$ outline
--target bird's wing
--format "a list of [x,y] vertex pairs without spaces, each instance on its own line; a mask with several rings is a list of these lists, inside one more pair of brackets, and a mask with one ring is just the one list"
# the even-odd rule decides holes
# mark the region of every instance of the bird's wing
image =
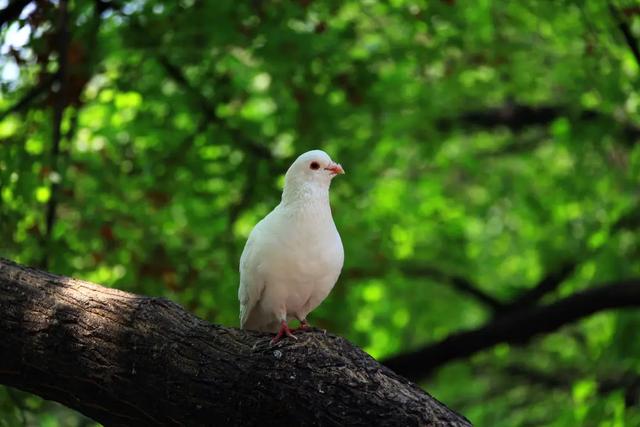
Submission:
[[238,296],[240,303],[240,327],[244,328],[255,305],[259,301],[265,286],[264,278],[260,277],[257,263],[260,261],[256,255],[259,237],[260,223],[258,223],[250,235],[240,259],[240,284],[238,292]]

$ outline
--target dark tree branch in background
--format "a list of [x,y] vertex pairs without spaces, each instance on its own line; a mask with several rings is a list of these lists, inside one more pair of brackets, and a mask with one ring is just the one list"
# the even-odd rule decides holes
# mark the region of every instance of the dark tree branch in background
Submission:
[[9,3],[4,9],[0,10],[0,29],[6,24],[19,18],[22,11],[32,0],[9,0]]
[[[410,276],[434,277],[451,283],[454,288],[473,297],[477,301],[491,309],[495,316],[500,316],[538,304],[544,297],[555,291],[568,279],[572,276],[581,263],[588,257],[593,255],[594,251],[587,251],[580,257],[581,261],[570,259],[566,260],[543,276],[533,287],[525,289],[518,296],[507,302],[503,302],[481,290],[479,286],[467,278],[456,275],[448,275],[443,272],[427,267],[402,267],[403,274]],[[637,230],[640,226],[640,209],[636,206],[632,206],[627,212],[619,217],[609,228],[612,233],[618,232],[624,229]]]
[[215,124],[230,134],[233,141],[239,144],[242,149],[257,157],[271,160],[272,156],[270,150],[261,144],[247,137],[236,128],[225,122],[218,114],[207,98],[191,84],[180,68],[171,62],[167,56],[160,54],[156,56],[158,63],[164,68],[168,76],[192,97],[197,100],[199,107],[210,122]]
[[610,228],[611,232],[616,232],[624,230],[640,231],[640,203],[637,203],[633,206],[632,206],[613,223]]
[[450,284],[455,289],[460,292],[468,295],[472,297],[477,301],[495,312],[500,311],[504,309],[504,304],[493,296],[480,289],[480,287],[461,275],[450,275],[441,271],[430,267],[410,266],[402,267],[402,274],[412,277],[432,277]]
[[439,119],[435,124],[440,130],[447,131],[459,125],[489,128],[504,126],[514,131],[519,131],[527,127],[546,125],[561,117],[576,118],[584,121],[601,119],[617,123],[628,145],[635,144],[640,135],[640,128],[628,123],[618,121],[614,118],[595,110],[582,110],[578,113],[574,113],[571,108],[564,106],[554,106],[546,105],[535,106],[519,104],[507,104],[500,107],[483,109],[476,111],[470,111],[459,116]]
[[66,87],[67,83],[68,53],[70,38],[68,23],[68,0],[60,0],[58,7],[59,19],[56,45],[56,49],[58,57],[58,81],[59,83],[57,93],[53,95],[54,100],[53,113],[53,130],[50,160],[51,172],[57,174],[56,179],[51,181],[50,193],[50,197],[47,204],[45,218],[45,232],[43,238],[43,253],[40,264],[45,269],[48,263],[53,226],[54,226],[58,201],[61,172],[59,163],[60,146],[62,138],[62,122],[65,110],[68,105],[68,99]]
[[537,148],[545,142],[545,138],[541,136],[536,136],[536,137],[523,140],[519,138],[515,143],[509,143],[496,148],[479,151],[476,155],[479,158],[486,158],[499,157],[511,155],[520,155],[531,152]]
[[[585,377],[592,377],[595,372],[571,372],[561,371],[546,372],[539,369],[524,365],[507,365],[499,370],[511,377],[524,379],[531,384],[537,384],[549,389],[557,388],[571,390],[574,386],[576,382]],[[623,390],[625,397],[625,404],[628,406],[636,406],[640,397],[640,377],[635,371],[630,372],[621,372],[610,374],[596,374],[597,390],[599,394],[604,395],[619,390]]]
[[438,122],[439,126],[446,129],[453,127],[456,123],[460,123],[464,124],[490,128],[500,126],[504,126],[517,131],[529,126],[538,125],[544,125],[550,123],[562,115],[560,111],[557,107],[549,106],[533,106],[514,104],[508,104],[501,107],[493,108],[489,108],[477,111],[470,111],[452,119],[443,119]]
[[[464,276],[448,273],[429,266],[424,266],[408,264],[402,264],[395,266],[405,277],[424,278],[429,277],[448,284],[461,293],[471,296],[474,300],[488,308],[496,317],[503,316],[515,311],[536,305],[546,296],[557,290],[561,284],[571,277],[582,262],[588,257],[593,255],[594,251],[587,250],[580,258],[581,262],[575,259],[564,260],[557,268],[551,270],[534,285],[525,289],[517,296],[509,301],[504,302],[481,289],[479,285]],[[636,230],[640,227],[640,209],[636,205],[632,206],[609,226],[610,232],[615,233],[625,229]],[[351,278],[378,277],[383,276],[386,272],[386,268],[379,268],[373,271],[352,268],[344,272],[344,276]]]
[[626,43],[633,55],[635,59],[638,66],[640,66],[640,47],[638,46],[638,42],[634,36],[630,26],[620,13],[613,3],[609,0],[608,6],[613,19],[623,35]]
[[[525,290],[518,296],[505,305],[502,310],[495,313],[499,315],[514,311],[537,304],[543,298],[547,295],[557,290],[560,285],[572,276],[580,264],[578,260],[566,260],[557,268],[548,273],[533,287]],[[638,207],[634,206],[621,216],[609,227],[611,232],[618,232],[624,229],[637,229],[640,225],[640,217]],[[579,258],[583,261],[594,254],[594,250],[588,250]]]
[[392,357],[382,362],[393,370],[415,381],[422,380],[443,364],[459,359],[469,357],[478,352],[490,348],[499,343],[507,343],[516,345],[523,344],[538,334],[551,332],[565,325],[600,311],[629,307],[640,307],[640,279],[632,279],[624,281],[596,286],[546,305],[532,307],[497,318],[475,329],[453,334],[444,339],[411,352]]
[[[69,56],[72,36],[69,30],[69,19],[68,0],[60,2],[58,9],[60,15],[55,48],[57,52],[58,62],[58,69],[54,75],[54,82],[58,83],[57,92],[50,91],[53,102],[53,127],[52,148],[50,157],[51,171],[56,173],[56,181],[51,181],[50,198],[47,205],[46,216],[46,229],[43,238],[43,254],[39,265],[46,268],[51,251],[51,246],[52,233],[55,222],[60,190],[63,183],[66,169],[65,162],[69,157],[70,149],[63,150],[61,146],[63,140],[71,143],[77,129],[81,105],[80,98],[86,84],[90,79],[97,61],[95,55],[99,33],[102,21],[101,14],[110,7],[100,0],[94,0],[93,15],[87,26],[86,49],[89,53],[86,63],[73,66],[69,63]],[[65,112],[70,105],[76,106],[68,122],[67,129],[63,136],[62,123]],[[75,87],[73,97],[69,88],[75,79],[84,83]],[[51,89],[50,82],[47,89]]]
[[[542,278],[536,285],[523,291],[520,295],[509,302],[504,302],[481,289],[479,285],[464,276],[448,273],[429,266],[410,265],[401,265],[396,267],[404,276],[414,278],[431,278],[450,285],[454,289],[463,294],[470,296],[476,301],[486,307],[496,316],[503,315],[522,308],[536,304],[543,297],[554,290],[571,275],[577,265],[571,261],[567,261],[558,269],[553,271]],[[375,277],[384,275],[386,271],[363,271],[353,268],[345,272],[349,278]]]
[[554,291],[567,279],[574,273],[578,265],[575,261],[566,261],[558,268],[550,272],[541,279],[535,286],[524,291],[517,297],[496,312],[497,316],[507,313],[519,310],[536,304],[545,296]]
[[0,311],[3,315],[0,325],[0,382],[62,403],[81,412],[106,425],[363,425],[416,425],[464,427],[471,424],[416,386],[383,366],[344,339],[315,330],[300,335],[298,341],[285,341],[282,345],[270,346],[271,334],[254,333],[210,324],[193,316],[174,303],[163,299],[144,297],[34,270],[0,259]]
[[507,364],[505,367],[499,368],[499,371],[511,377],[524,379],[531,383],[540,385],[550,389],[557,388],[570,388],[579,377],[573,373],[567,375],[566,371],[559,373],[555,372],[549,373],[525,365]]
[[48,92],[54,82],[58,80],[59,76],[59,73],[55,73],[49,75],[41,80],[37,85],[27,91],[15,104],[8,108],[0,114],[0,120],[2,120],[9,115],[16,112],[20,112],[31,105],[37,99]]
[[[499,311],[504,308],[504,304],[496,298],[481,289],[463,276],[448,273],[429,266],[424,266],[407,264],[390,267],[396,269],[406,277],[417,278],[431,278],[440,282],[447,284],[456,290],[472,297],[479,303],[485,306],[492,311]],[[374,270],[368,270],[357,268],[351,268],[343,272],[343,276],[352,279],[359,279],[371,277],[379,277],[384,276],[387,272],[386,267],[380,267]]]

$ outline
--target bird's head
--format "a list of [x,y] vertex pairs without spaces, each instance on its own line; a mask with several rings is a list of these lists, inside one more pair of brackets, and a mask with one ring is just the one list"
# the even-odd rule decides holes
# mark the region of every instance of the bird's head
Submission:
[[288,170],[285,178],[285,182],[294,180],[308,182],[329,183],[337,174],[344,174],[344,170],[340,164],[333,162],[328,154],[321,150],[313,150],[302,154],[295,160]]
[[321,150],[313,150],[302,154],[295,160],[288,170],[285,177],[285,190],[293,190],[297,192],[303,189],[311,189],[315,188],[322,189],[328,189],[332,179],[337,175],[345,173],[341,165],[333,161],[327,153]]

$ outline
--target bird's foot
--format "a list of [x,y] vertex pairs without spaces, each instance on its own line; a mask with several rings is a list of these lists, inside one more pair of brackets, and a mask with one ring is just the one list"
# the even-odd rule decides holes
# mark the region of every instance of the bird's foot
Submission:
[[292,333],[296,333],[305,331],[309,329],[310,327],[306,319],[305,319],[301,321],[300,320],[300,325],[296,328],[292,330]]
[[270,343],[271,345],[275,344],[285,337],[286,336],[292,338],[296,340],[299,339],[295,336],[294,336],[292,331],[288,326],[285,320],[282,320],[280,328],[276,336],[272,339]]

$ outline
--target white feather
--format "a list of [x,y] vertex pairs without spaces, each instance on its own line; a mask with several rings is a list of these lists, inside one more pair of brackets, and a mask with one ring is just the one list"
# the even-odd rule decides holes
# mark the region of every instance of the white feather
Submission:
[[[295,319],[302,320],[325,299],[336,283],[343,265],[344,257],[342,242],[333,220],[329,203],[329,186],[336,173],[327,169],[339,167],[323,151],[314,150],[301,155],[292,165],[285,176],[285,185],[281,203],[255,226],[248,239],[240,260],[240,283],[238,295],[240,302],[240,324],[243,329],[276,332],[282,320]],[[317,162],[320,167],[316,169],[311,168],[313,162]]]

